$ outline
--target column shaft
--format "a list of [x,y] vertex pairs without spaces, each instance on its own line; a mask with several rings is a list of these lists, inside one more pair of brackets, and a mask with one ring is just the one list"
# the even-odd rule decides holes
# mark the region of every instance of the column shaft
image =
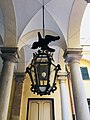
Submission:
[[68,98],[67,93],[66,86],[64,82],[61,82],[60,86],[61,90],[61,96],[62,110],[62,116],[63,120],[70,120],[70,110]]
[[0,92],[0,97],[1,95],[0,100],[0,120],[7,120],[8,112],[9,103],[11,90],[12,82],[13,71],[14,67],[14,63],[10,62],[6,62],[8,61],[4,62],[4,64],[2,70],[1,77]]
[[68,64],[69,63],[71,75],[72,85],[73,94],[75,106],[76,118],[76,120],[90,120],[90,116],[88,107],[86,95],[83,83],[81,74],[80,69],[80,62],[82,49],[80,48],[69,48],[65,51],[64,56],[65,60]]
[[88,107],[86,95],[84,88],[84,87],[81,75],[79,63],[75,60],[76,61],[73,61],[70,65],[71,74],[72,84],[73,91],[74,97],[75,106],[76,116],[77,120],[90,120],[90,117]]

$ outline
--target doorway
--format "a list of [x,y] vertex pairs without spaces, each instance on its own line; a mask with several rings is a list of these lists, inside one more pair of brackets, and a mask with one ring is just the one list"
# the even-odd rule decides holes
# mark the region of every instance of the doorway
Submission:
[[52,99],[28,99],[28,103],[27,114],[27,120],[55,120],[54,117],[54,100]]

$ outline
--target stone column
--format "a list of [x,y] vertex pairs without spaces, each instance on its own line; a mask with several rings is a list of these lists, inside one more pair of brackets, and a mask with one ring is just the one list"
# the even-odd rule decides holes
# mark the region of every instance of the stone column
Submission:
[[15,92],[13,102],[11,113],[11,117],[10,120],[19,120],[20,114],[20,112],[21,101],[22,93],[23,81],[25,78],[25,73],[21,72],[23,73],[18,73],[20,72],[16,73],[15,74],[15,78],[16,82],[15,87]]
[[80,69],[80,62],[82,49],[80,48],[73,49],[75,48],[70,48],[66,50],[64,54],[65,61],[68,63],[69,63],[71,75],[72,85],[73,92],[74,98],[75,108],[76,116],[76,120],[90,120],[90,116],[88,107],[86,95],[83,83],[81,74]]
[[8,110],[10,97],[12,82],[14,67],[14,63],[17,62],[19,56],[18,55],[17,48],[11,48],[3,47],[5,48],[1,48],[1,52],[2,52],[1,56],[3,60],[3,66],[1,74],[0,85],[0,120],[7,120],[8,114]]
[[60,87],[61,97],[61,101],[62,115],[62,120],[71,120],[70,112],[69,101],[68,94],[67,93],[66,82],[66,78],[67,74],[64,72],[60,73],[58,73],[58,79],[60,83]]

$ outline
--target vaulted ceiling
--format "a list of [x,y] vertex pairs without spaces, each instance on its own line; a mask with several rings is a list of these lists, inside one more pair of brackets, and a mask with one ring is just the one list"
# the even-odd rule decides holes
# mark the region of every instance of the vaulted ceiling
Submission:
[[45,34],[54,35],[58,35],[60,36],[60,40],[53,42],[50,43],[50,46],[55,48],[56,50],[54,55],[55,61],[57,61],[58,62],[60,58],[59,59],[60,49],[64,50],[63,51],[68,47],[80,47],[80,32],[81,24],[84,12],[87,5],[87,2],[84,0],[39,0],[2,0],[4,1],[0,1],[0,33],[1,37],[0,40],[0,44],[1,46],[10,47],[14,47],[18,46],[21,56],[18,66],[22,66],[23,67],[18,67],[19,71],[23,71],[28,64],[29,64],[32,57],[32,53],[36,50],[32,50],[31,47],[33,42],[36,41],[37,41],[38,37],[37,35],[38,31],[42,34],[43,24],[43,18],[42,9],[43,1],[44,1],[45,11]]

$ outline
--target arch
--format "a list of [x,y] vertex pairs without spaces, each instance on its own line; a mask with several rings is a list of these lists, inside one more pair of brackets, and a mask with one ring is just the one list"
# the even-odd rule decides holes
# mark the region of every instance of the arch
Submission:
[[12,0],[7,0],[9,1],[6,0],[2,0],[4,1],[0,1],[0,3],[2,10],[3,14],[4,26],[4,32],[5,30],[4,37],[4,46],[7,47],[15,47],[16,45],[16,26],[15,15],[13,5]]
[[[30,62],[32,58],[33,52],[37,51],[32,49],[31,50],[31,46],[35,40],[36,42],[38,38],[37,34],[38,36],[37,32],[38,34],[38,30],[34,30],[36,31],[32,31],[28,33],[23,36],[22,37],[18,42],[18,44],[19,52],[23,47],[24,51],[24,57],[26,58],[22,58],[26,61],[24,61],[25,63],[24,62],[25,66],[25,67],[30,64]],[[66,39],[62,38],[58,41],[52,42],[50,44],[51,48],[52,46],[56,49],[55,54],[58,54],[58,48],[63,48],[61,49],[65,50],[67,46],[66,45],[65,40]],[[53,35],[57,35],[57,34],[51,31],[45,31],[47,35],[48,34]],[[42,35],[42,30],[39,30],[41,33]],[[58,59],[58,58],[59,57],[55,58]],[[58,61],[60,60],[55,60]]]
[[25,72],[25,66],[26,68],[25,63],[25,54],[23,46],[20,51],[20,57],[19,61],[17,65],[17,72]]
[[3,45],[3,40],[1,34],[0,36],[0,47],[4,46]]
[[[38,33],[38,31],[41,32],[42,35],[42,30],[34,30],[34,31],[29,32],[23,36],[23,35],[21,39],[19,39],[17,47],[18,46],[19,50],[25,45],[27,44],[27,41],[29,45],[32,45],[33,42],[37,40],[37,33]],[[60,40],[54,43],[55,44],[55,46],[61,47],[64,50],[67,48],[66,42],[63,36],[60,35],[61,38],[60,39]],[[58,35],[55,33],[51,31],[49,31],[49,30],[45,31],[46,32],[46,34],[49,34],[49,35]],[[53,45],[53,43],[51,45]],[[28,41],[29,41],[29,42]]]
[[2,46],[4,42],[4,33],[5,35],[4,26],[4,21],[2,9],[0,4],[0,46]]
[[75,48],[80,47],[80,28],[83,15],[87,4],[84,0],[83,1],[81,0],[75,0],[73,5],[70,17],[68,28],[68,47],[70,48],[74,47]]

